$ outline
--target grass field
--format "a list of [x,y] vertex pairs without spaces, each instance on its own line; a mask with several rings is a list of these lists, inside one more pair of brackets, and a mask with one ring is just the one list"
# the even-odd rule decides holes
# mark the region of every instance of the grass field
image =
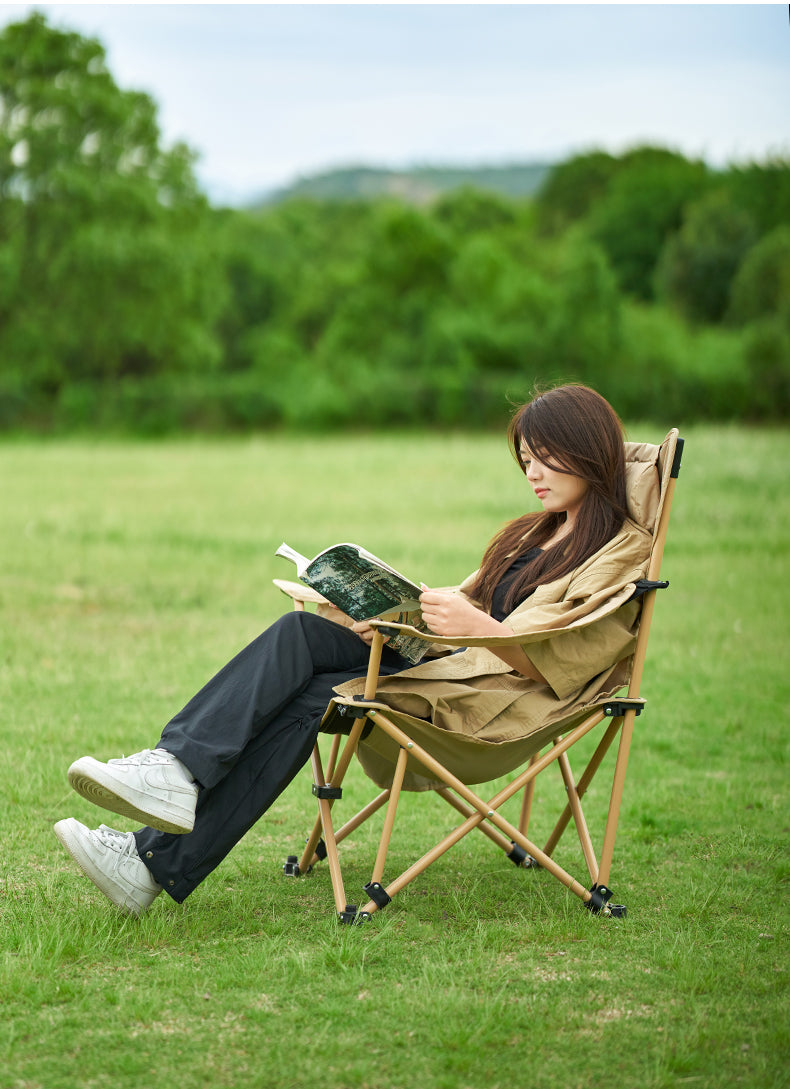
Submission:
[[[327,871],[294,882],[280,873],[284,855],[298,850],[314,818],[308,771],[182,907],[162,896],[140,921],[124,918],[79,874],[50,831],[61,816],[129,828],[70,792],[64,770],[83,752],[106,758],[155,744],[161,726],[221,664],[288,606],[269,581],[293,570],[271,554],[282,539],[310,554],[336,539],[358,541],[429,584],[455,582],[472,570],[494,529],[530,503],[525,484],[499,438],[489,436],[269,438],[156,442],[16,441],[0,446],[2,573],[0,584],[0,695],[2,699],[0,1089],[129,1089],[166,1084],[271,1089],[516,1089],[608,1083],[625,1087],[788,1086],[788,789],[790,436],[787,431],[695,428],[684,431],[687,442],[663,573],[672,583],[658,603],[643,693],[649,706],[637,723],[611,881],[615,900],[628,904],[625,921],[594,917],[544,873],[516,870],[481,836],[469,837],[364,927],[337,926]],[[417,856],[447,819],[445,806],[413,795],[392,866]],[[344,874],[351,889],[368,881],[373,831],[359,830]],[[365,779],[355,767],[348,779],[349,808],[365,794]],[[549,833],[556,811],[534,814],[535,839]],[[661,441],[655,427],[633,427],[635,438]]]

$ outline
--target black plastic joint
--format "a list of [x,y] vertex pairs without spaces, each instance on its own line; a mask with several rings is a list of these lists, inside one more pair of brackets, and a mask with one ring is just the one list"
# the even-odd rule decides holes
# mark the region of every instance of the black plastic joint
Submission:
[[630,600],[635,600],[647,593],[654,590],[668,589],[670,584],[668,580],[659,580],[639,579],[634,584],[635,588]]
[[624,918],[626,915],[626,907],[623,905],[609,903],[612,893],[610,889],[602,885],[593,885],[590,890],[591,894],[591,899],[586,903],[586,907],[594,914],[604,914],[609,917],[618,918]]
[[323,840],[319,840],[316,846],[315,851],[315,855],[318,860],[323,861],[327,856],[327,849],[325,844]]
[[345,910],[338,913],[338,921],[344,925],[351,925],[357,922],[357,905],[351,904],[346,904]]
[[672,467],[670,473],[670,478],[678,478],[680,470],[685,440],[682,437],[678,437]]
[[300,876],[301,872],[298,863],[298,857],[295,855],[288,855],[286,861],[283,866],[283,871],[286,876],[296,877]]
[[364,890],[379,909],[386,907],[391,902],[391,898],[379,882],[370,882],[364,886]]
[[366,717],[369,708],[363,707],[356,707],[344,704],[338,704],[338,711],[341,716],[354,718],[355,719]]
[[342,798],[342,788],[325,785],[313,784],[312,789],[313,794],[320,799],[338,799]]
[[505,856],[509,859],[517,866],[522,866],[526,861],[529,856],[527,852],[513,841],[510,841],[513,849]]
[[631,701],[627,699],[622,700],[612,700],[603,705],[603,711],[606,716],[615,718],[623,716],[628,710],[633,710],[638,717],[644,708],[645,701],[641,699],[637,701]]
[[586,906],[593,914],[598,914],[607,910],[608,902],[613,892],[606,886],[597,884],[592,886],[590,890],[591,896],[590,900],[586,902]]

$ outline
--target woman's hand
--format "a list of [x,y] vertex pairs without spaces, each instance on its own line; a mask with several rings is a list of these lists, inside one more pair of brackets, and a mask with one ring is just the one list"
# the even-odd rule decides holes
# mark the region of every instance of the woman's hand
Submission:
[[430,630],[439,636],[486,635],[493,634],[492,625],[500,626],[490,616],[474,605],[464,596],[453,591],[439,590],[432,590],[422,584],[423,592],[419,597],[423,618]]
[[[440,636],[513,636],[513,630],[472,604],[465,596],[451,591],[431,590],[423,585],[423,592],[420,596],[422,616],[430,630]],[[517,646],[491,647],[491,651],[505,662],[514,670],[531,679],[546,684],[546,679],[533,664],[521,647]]]
[[[351,630],[355,632],[368,646],[372,646],[373,637],[375,633],[375,629],[371,627],[368,621],[354,621],[351,626]],[[384,642],[388,642],[389,636],[383,636]]]

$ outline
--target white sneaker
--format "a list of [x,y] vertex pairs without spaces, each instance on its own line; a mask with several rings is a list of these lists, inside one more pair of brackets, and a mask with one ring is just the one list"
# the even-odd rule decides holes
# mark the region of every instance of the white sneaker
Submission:
[[92,802],[115,813],[133,819],[158,830],[173,833],[191,832],[194,826],[198,787],[188,776],[183,766],[168,752],[158,749],[143,751],[134,755],[102,763],[91,757],[84,757],[74,762],[68,770],[68,779],[75,791]]
[[97,830],[91,830],[73,818],[60,820],[54,827],[55,834],[88,878],[117,906],[128,914],[138,916],[145,912],[162,889],[155,880],[139,856],[133,834],[119,832],[102,824]]

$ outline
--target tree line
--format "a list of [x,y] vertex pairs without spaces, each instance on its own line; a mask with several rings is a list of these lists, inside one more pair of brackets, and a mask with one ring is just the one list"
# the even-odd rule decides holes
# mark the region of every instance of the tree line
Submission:
[[151,98],[115,85],[100,42],[50,27],[43,15],[35,14],[0,33],[0,429],[58,430],[101,428],[157,433],[187,429],[227,430],[385,426],[487,427],[499,424],[535,384],[577,379],[599,388],[626,417],[659,420],[786,420],[790,406],[790,162],[782,157],[716,169],[666,148],[640,147],[618,156],[595,150],[554,166],[532,199],[515,199],[467,186],[420,207],[391,199],[339,201],[294,198],[253,211],[212,207],[194,179],[195,154],[186,146],[163,147]]

